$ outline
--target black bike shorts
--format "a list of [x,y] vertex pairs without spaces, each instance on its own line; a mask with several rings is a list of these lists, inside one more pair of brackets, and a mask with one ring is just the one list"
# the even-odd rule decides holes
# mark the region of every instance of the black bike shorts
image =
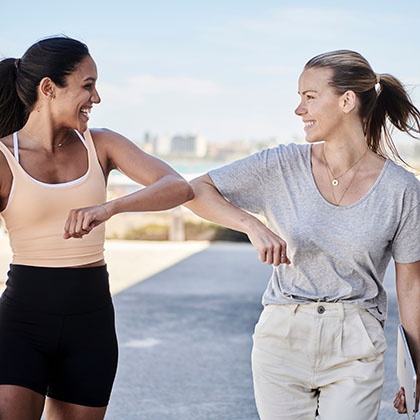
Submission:
[[110,293],[106,266],[83,268],[50,268],[15,265],[11,264],[5,291],[0,299],[0,384],[23,386],[43,395],[66,402],[87,406],[102,407],[108,404],[117,368],[118,350],[115,328],[114,310]]

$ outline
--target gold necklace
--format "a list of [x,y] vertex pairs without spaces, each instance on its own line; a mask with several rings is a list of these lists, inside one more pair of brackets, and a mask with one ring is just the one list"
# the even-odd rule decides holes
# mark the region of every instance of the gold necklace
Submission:
[[64,141],[58,144],[57,145],[53,144],[54,147],[62,147],[63,144],[66,143],[67,139],[67,137]]
[[348,172],[359,162],[363,159],[366,154],[368,150],[368,147],[362,156],[358,159],[347,169],[344,172],[337,176],[336,177],[328,164],[328,163],[326,158],[324,148],[325,150],[324,144],[323,146],[322,153],[324,162],[328,171],[331,175],[331,177],[329,176],[332,186],[336,187],[337,186],[339,185],[339,178],[343,176]]
[[[69,133],[61,143],[55,144],[53,142],[53,147],[60,147],[60,148],[69,140],[70,136],[70,134]],[[24,128],[25,132],[26,130],[29,135],[30,140],[31,139],[35,139],[36,141],[36,137],[34,137],[30,131],[26,128]]]
[[[367,155],[368,147],[362,156],[362,157],[357,160],[356,163],[360,162],[352,177],[349,183],[345,189],[339,200],[337,200],[333,187],[338,185],[339,184],[334,184],[334,177],[332,180],[330,176],[330,171],[333,176],[332,172],[328,166],[328,164],[325,165],[327,174],[328,177],[331,182],[331,189],[332,193],[336,206],[339,206],[348,190],[352,184],[354,179],[360,168],[361,167],[363,158]],[[350,169],[356,165],[354,164],[353,164]],[[327,163],[325,158],[324,154],[325,163]],[[345,171],[348,173],[349,169]],[[341,176],[345,174],[340,175]]]
[[58,144],[53,144],[54,147],[62,147],[64,143],[65,144],[67,142],[70,137],[70,134],[67,134],[66,138],[60,143]]

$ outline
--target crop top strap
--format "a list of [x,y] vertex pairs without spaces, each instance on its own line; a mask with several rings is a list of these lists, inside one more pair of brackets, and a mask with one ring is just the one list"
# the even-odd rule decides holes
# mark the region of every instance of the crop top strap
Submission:
[[[75,130],[74,130],[82,142],[85,146],[87,149],[88,147],[87,142],[83,136],[79,131]],[[84,134],[85,138],[86,137],[90,136],[90,134],[89,130],[85,130],[87,131]]]
[[14,154],[16,160],[19,164],[19,156],[18,141],[18,137],[17,132],[14,132],[13,135]]
[[76,132],[79,137],[86,148],[88,152],[89,165],[92,171],[96,167],[100,169],[101,174],[103,175],[103,172],[99,162],[97,154],[96,149],[91,133],[89,129],[88,129],[82,134],[77,131]]

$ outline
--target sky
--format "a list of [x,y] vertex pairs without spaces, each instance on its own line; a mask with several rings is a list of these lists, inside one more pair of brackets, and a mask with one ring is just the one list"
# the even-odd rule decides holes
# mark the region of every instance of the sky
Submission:
[[297,82],[303,67],[310,58],[320,53],[337,49],[351,49],[360,52],[378,73],[390,73],[402,80],[412,94],[414,101],[420,105],[420,0],[343,1],[234,0],[134,0],[46,1],[21,0],[5,2],[1,6],[2,22],[0,28],[0,57],[20,57],[31,44],[47,36],[63,34],[85,42],[98,66],[98,89],[103,102],[93,108],[90,127],[106,127],[121,133],[134,141],[141,141],[146,133],[170,135],[192,133],[201,135],[211,142],[225,142],[233,140],[274,139],[286,143],[303,138],[303,124],[293,112],[298,103]]

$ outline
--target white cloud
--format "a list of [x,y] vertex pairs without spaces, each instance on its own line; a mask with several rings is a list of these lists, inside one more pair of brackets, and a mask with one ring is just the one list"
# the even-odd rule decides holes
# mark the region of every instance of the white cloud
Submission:
[[142,75],[129,79],[128,82],[130,89],[134,89],[142,94],[163,94],[180,93],[185,95],[210,96],[216,96],[221,94],[223,90],[220,85],[210,80],[187,77],[173,77],[161,78],[151,75]]
[[251,72],[258,73],[281,76],[286,75],[293,75],[291,76],[296,77],[295,73],[291,71],[291,67],[286,65],[260,65],[256,66],[251,66],[247,68]]
[[128,105],[141,104],[145,102],[147,96],[178,94],[189,96],[199,96],[212,97],[221,95],[224,89],[216,83],[210,80],[186,77],[170,77],[162,78],[152,75],[140,75],[127,79],[125,83],[117,84],[108,83],[98,84],[98,88],[102,97],[115,102],[120,102]]
[[341,30],[344,24],[349,24],[355,21],[360,22],[360,18],[358,14],[337,9],[331,8],[307,7],[283,7],[268,9],[258,16],[241,16],[233,18],[222,26],[209,27],[205,28],[209,38],[216,37],[220,43],[246,49],[269,49],[281,45],[287,47],[303,40],[308,44],[312,44],[318,40],[336,39],[337,30]]
[[[408,36],[417,26],[401,25],[403,10],[395,12],[389,8],[371,9],[363,7],[363,14],[355,5],[295,6],[290,4],[271,8],[263,7],[255,14],[238,11],[211,19],[204,19],[187,40],[184,35],[181,42],[170,39],[165,46],[165,38],[159,38],[159,43],[152,46],[136,41],[130,56],[118,60],[112,55],[98,54],[99,57],[109,57],[110,61],[103,64],[108,76],[99,87],[104,103],[94,111],[94,120],[138,139],[145,130],[155,133],[197,132],[210,140],[275,136],[287,140],[302,135],[303,129],[299,118],[294,116],[293,111],[297,103],[297,79],[306,61],[316,54],[338,48],[347,48],[359,51],[369,60],[376,71],[394,74],[407,84],[418,84],[415,69],[416,57],[404,50],[412,47],[414,37]],[[117,65],[111,73],[110,68],[121,61],[126,65],[122,68]],[[141,68],[141,74],[128,73]],[[115,81],[108,75],[120,77]],[[419,89],[414,89],[417,97]],[[392,21],[394,30],[390,31]]]

